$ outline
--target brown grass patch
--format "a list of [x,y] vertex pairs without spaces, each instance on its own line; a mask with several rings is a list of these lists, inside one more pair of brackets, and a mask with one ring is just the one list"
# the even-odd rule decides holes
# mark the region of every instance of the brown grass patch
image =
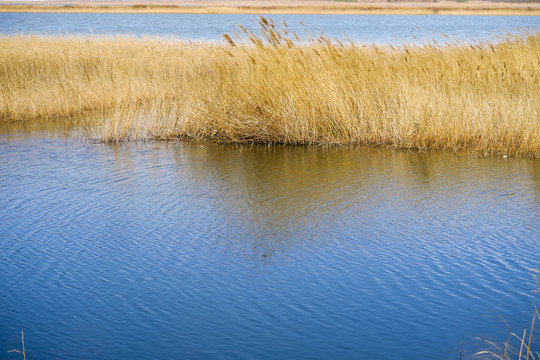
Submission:
[[385,46],[344,43],[322,36],[302,42],[284,26],[280,28],[261,17],[261,34],[244,31],[242,40],[234,36],[227,36],[223,44],[200,43],[196,44],[158,38],[50,36],[0,36],[0,118],[4,121],[84,117],[85,136],[106,141],[189,138],[229,142],[254,142],[300,144],[351,144],[416,149],[472,150],[484,154],[500,154],[539,157],[540,150],[540,33],[509,35],[497,42],[437,44]]

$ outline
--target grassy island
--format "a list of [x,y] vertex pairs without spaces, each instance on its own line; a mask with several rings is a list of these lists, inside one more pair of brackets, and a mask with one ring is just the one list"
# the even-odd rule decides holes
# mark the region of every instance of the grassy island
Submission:
[[483,154],[498,154],[540,157],[540,32],[524,33],[486,42],[472,44],[460,42],[388,45],[374,45],[344,42],[324,36],[301,39],[284,24],[279,26],[261,17],[259,33],[255,34],[240,27],[241,36],[225,35],[223,43],[189,43],[171,39],[118,36],[60,36],[12,35],[0,37],[0,121],[30,121],[54,119],[69,119],[76,122],[87,137],[104,141],[184,138],[228,142],[251,142],[324,145],[360,145],[415,149],[471,150]]
[[372,14],[457,15],[540,15],[540,5],[536,2],[486,1],[480,0],[434,1],[419,0],[413,1],[391,0],[261,0],[162,0],[88,1],[76,0],[67,4],[52,0],[47,0],[36,2],[16,2],[0,0],[0,12],[28,12],[77,13],[172,13],[195,14]]

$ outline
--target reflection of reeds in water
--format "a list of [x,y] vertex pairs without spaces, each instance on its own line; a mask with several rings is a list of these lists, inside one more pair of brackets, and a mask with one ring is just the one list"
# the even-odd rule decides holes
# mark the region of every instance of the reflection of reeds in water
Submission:
[[229,142],[256,142],[302,144],[355,144],[417,149],[469,149],[483,153],[540,156],[540,36],[539,32],[508,36],[495,43],[466,44],[456,41],[444,46],[433,43],[383,46],[343,43],[325,36],[301,40],[284,25],[280,28],[270,21],[260,18],[260,35],[243,29],[243,41],[235,36],[224,36],[225,44],[193,44],[171,40],[128,37],[6,36],[0,38],[0,118],[20,121],[41,118],[71,117],[84,113],[87,136],[106,141],[148,139],[193,138]]

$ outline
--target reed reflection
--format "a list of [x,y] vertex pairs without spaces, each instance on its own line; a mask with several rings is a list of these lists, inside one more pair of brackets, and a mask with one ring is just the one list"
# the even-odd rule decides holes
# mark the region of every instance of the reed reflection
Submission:
[[[271,257],[273,252],[288,253],[295,247],[347,238],[367,242],[385,240],[380,235],[403,226],[411,231],[420,229],[425,221],[433,221],[434,226],[459,226],[459,222],[469,223],[471,217],[480,211],[501,211],[508,207],[527,209],[538,218],[538,194],[531,192],[530,174],[532,162],[515,159],[481,158],[466,154],[454,154],[434,152],[422,153],[381,149],[349,149],[271,146],[235,146],[185,144],[173,146],[175,161],[178,167],[184,170],[177,175],[185,176],[185,165],[191,179],[206,191],[211,200],[219,230],[215,235],[236,245],[251,246],[249,256]],[[496,207],[502,203],[506,204],[504,208]],[[538,181],[533,181],[534,186],[538,187]],[[228,224],[225,228],[218,224]]]

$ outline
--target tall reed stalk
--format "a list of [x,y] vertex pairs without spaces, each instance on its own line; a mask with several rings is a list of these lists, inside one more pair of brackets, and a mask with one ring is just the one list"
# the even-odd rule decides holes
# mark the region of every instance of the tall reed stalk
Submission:
[[18,353],[23,355],[23,360],[26,360],[26,353],[24,339],[24,332],[25,331],[21,330],[22,347],[22,351],[20,350],[10,350],[6,352],[11,353]]
[[[522,335],[514,333],[511,329],[510,325],[503,319],[508,329],[508,336],[506,342],[501,346],[489,341],[485,341],[493,347],[493,349],[481,351],[474,355],[482,355],[487,358],[503,360],[517,359],[518,360],[540,360],[540,349],[537,347],[540,345],[537,340],[535,345],[533,341],[536,321],[540,319],[540,314],[534,303],[533,305],[534,309],[530,329],[525,328]],[[532,291],[534,293],[540,293],[540,279],[537,274],[540,274],[540,269],[529,269],[537,284],[538,288]],[[538,335],[536,335],[536,339],[538,339]]]
[[[493,359],[506,360],[514,359],[521,360],[540,360],[540,352],[534,349],[532,342],[536,319],[540,319],[540,315],[536,307],[533,314],[529,334],[527,334],[527,328],[525,328],[522,335],[514,333],[509,325],[505,322],[508,328],[508,337],[505,343],[501,346],[489,341],[486,342],[493,347],[493,350],[486,350],[478,352],[474,355],[483,355]],[[517,342],[517,348],[512,346],[512,343]]]
[[85,136],[104,141],[189,138],[228,142],[262,142],[267,143],[364,145],[427,150],[431,149],[470,150],[485,154],[500,154],[540,157],[540,32],[530,32],[473,44],[452,40],[444,45],[436,43],[385,45],[342,42],[324,35],[301,38],[288,30],[287,23],[279,26],[261,16],[259,23],[260,32],[254,33],[240,26],[240,35],[224,35],[224,43],[194,43],[162,38],[140,38],[128,36],[59,36],[13,35],[0,37],[0,121],[34,121],[38,119],[77,118]]

